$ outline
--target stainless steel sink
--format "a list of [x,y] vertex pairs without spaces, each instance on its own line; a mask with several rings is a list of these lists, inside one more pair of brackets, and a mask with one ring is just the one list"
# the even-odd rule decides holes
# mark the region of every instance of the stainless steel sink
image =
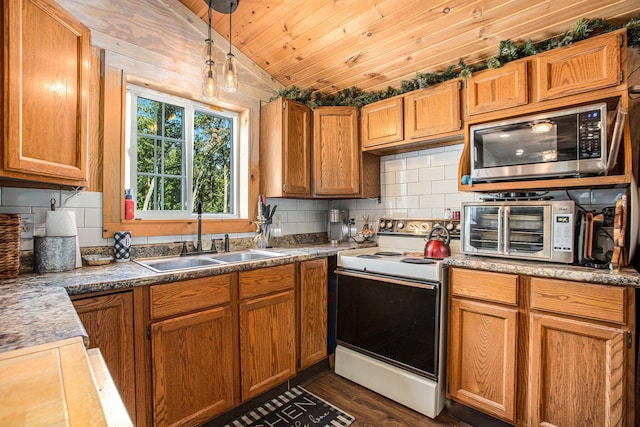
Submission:
[[229,263],[233,263],[249,261],[266,259],[278,257],[286,256],[286,254],[279,253],[266,251],[249,250],[245,251],[233,252],[226,253],[222,253],[218,255],[212,255],[212,259]]
[[208,268],[233,263],[238,263],[280,257],[287,256],[287,254],[267,251],[262,251],[249,249],[244,251],[215,254],[192,255],[181,257],[160,258],[141,260],[135,260],[135,262],[156,272],[163,272],[200,269]]
[[143,260],[136,260],[135,262],[148,268],[156,272],[164,272],[182,270],[198,269],[208,267],[225,264],[223,261],[219,261],[210,257],[205,257],[200,256],[196,257],[179,257]]

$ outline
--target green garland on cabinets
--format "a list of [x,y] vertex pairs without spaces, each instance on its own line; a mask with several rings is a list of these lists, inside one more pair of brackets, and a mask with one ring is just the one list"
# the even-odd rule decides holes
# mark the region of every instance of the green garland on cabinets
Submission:
[[540,42],[535,43],[530,39],[521,45],[517,45],[510,40],[501,41],[499,47],[497,55],[488,58],[486,62],[473,66],[468,66],[461,57],[456,65],[451,65],[441,72],[419,72],[411,79],[402,81],[399,88],[389,86],[386,90],[366,92],[355,87],[348,88],[333,94],[323,94],[311,88],[302,90],[295,86],[281,90],[271,100],[281,97],[303,103],[312,109],[318,106],[353,106],[358,107],[418,89],[425,88],[452,79],[459,77],[467,79],[475,72],[489,68],[499,68],[508,62],[571,44],[594,36],[626,27],[629,47],[640,48],[640,16],[617,28],[601,18],[591,20],[584,18],[575,23],[573,29],[566,31],[563,35]]

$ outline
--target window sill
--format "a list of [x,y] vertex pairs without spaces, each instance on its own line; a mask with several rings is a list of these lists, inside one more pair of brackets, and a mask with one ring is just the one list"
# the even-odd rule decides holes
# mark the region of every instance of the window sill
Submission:
[[[103,223],[103,238],[112,238],[114,233],[118,231],[131,231],[132,237],[145,236],[182,235],[193,235],[197,234],[197,220],[174,219],[170,220],[124,220],[118,223]],[[209,234],[237,233],[256,232],[256,227],[252,220],[245,219],[203,219],[202,224],[202,233]]]

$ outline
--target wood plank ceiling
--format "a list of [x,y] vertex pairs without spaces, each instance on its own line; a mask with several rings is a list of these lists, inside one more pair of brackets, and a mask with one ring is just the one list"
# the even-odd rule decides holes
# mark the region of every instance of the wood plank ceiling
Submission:
[[[313,88],[327,94],[354,86],[367,91],[384,89],[388,86],[399,87],[401,81],[414,77],[416,72],[438,72],[462,58],[470,65],[496,54],[500,41],[509,39],[520,44],[530,38],[535,42],[561,34],[572,27],[581,18],[604,18],[615,24],[623,24],[640,15],[640,1],[636,0],[432,0],[240,0],[233,16],[233,45],[286,87]],[[228,40],[229,16],[213,11],[212,28]],[[181,0],[179,1],[207,23],[207,4],[205,0]]]

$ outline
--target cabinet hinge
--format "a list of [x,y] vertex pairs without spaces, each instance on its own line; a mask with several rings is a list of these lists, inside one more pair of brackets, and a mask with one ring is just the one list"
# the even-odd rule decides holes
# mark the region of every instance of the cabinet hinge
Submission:
[[282,187],[282,191],[286,193],[287,189],[287,188],[286,184],[283,184]]
[[632,342],[632,335],[631,331],[627,331],[626,334],[626,342],[627,348],[632,348],[633,343]]
[[459,122],[459,128],[460,130],[463,126],[463,122],[462,118]]
[[624,37],[623,35],[619,35],[619,46],[622,47],[624,46]]
[[151,330],[149,325],[146,330],[146,333],[147,339],[151,339]]
[[621,71],[620,74],[620,83],[623,83],[624,81],[624,71]]
[[282,104],[282,109],[286,109],[286,101],[283,101]]
[[463,86],[462,80],[461,82],[459,79],[458,84],[458,90],[462,90]]

